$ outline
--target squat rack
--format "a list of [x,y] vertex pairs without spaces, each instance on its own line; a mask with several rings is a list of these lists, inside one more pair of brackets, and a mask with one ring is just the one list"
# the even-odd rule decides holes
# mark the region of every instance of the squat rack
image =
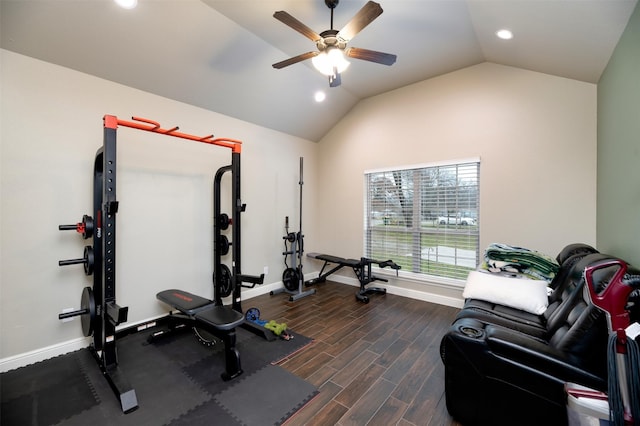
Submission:
[[[116,302],[116,216],[119,204],[116,198],[117,151],[116,140],[118,125],[232,149],[232,164],[224,168],[232,172],[232,196],[234,203],[232,215],[233,231],[233,255],[231,284],[238,292],[243,280],[250,280],[255,278],[241,275],[241,262],[240,213],[245,210],[240,198],[240,158],[242,142],[236,139],[216,138],[212,135],[198,136],[180,132],[178,127],[163,129],[158,122],[140,117],[132,117],[133,121],[123,120],[111,115],[104,115],[103,120],[103,146],[97,150],[94,165],[93,200],[93,212],[95,219],[87,215],[83,216],[82,222],[75,225],[60,225],[59,230],[75,230],[85,238],[93,237],[93,247],[86,245],[83,258],[59,261],[59,265],[84,264],[85,275],[93,275],[93,288],[86,287],[82,294],[81,310],[60,314],[59,319],[81,316],[84,335],[94,337],[90,349],[102,372],[119,400],[123,412],[128,413],[138,408],[137,398],[134,390],[118,368],[116,341],[116,326],[127,321],[128,307],[121,307]],[[234,292],[234,309],[242,313],[241,308]]]

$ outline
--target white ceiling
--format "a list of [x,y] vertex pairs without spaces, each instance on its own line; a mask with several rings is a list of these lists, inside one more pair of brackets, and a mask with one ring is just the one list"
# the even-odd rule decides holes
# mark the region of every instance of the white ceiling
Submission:
[[[140,0],[137,9],[123,10],[109,0],[0,0],[0,44],[3,48],[310,140],[317,141],[342,118],[359,100],[442,74],[486,61],[532,70],[597,84],[638,0],[378,0],[385,11],[350,42],[349,46],[397,54],[397,62],[390,67],[366,61],[352,60],[349,69],[343,73],[341,87],[329,88],[327,80],[306,61],[276,71],[271,64],[314,49],[313,42],[272,17],[274,11],[285,10],[318,33],[330,28],[330,11],[322,0]],[[341,29],[367,0],[341,0],[334,13],[334,28]],[[494,34],[499,28],[510,28],[515,35],[512,41],[499,40]],[[328,99],[321,103],[314,102],[313,94],[318,90],[325,90]]]

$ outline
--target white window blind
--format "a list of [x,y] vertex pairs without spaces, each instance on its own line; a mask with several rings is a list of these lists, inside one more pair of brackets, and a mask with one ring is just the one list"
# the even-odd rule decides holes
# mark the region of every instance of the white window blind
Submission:
[[365,256],[378,260],[391,259],[402,266],[402,270],[414,273],[458,279],[466,279],[468,272],[477,267],[479,258],[479,180],[480,164],[479,160],[391,170],[378,170],[365,173]]

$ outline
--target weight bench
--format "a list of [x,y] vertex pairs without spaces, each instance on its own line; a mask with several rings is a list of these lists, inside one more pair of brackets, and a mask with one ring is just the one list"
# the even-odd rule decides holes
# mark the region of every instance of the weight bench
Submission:
[[[344,267],[351,267],[360,283],[360,289],[356,294],[356,299],[365,303],[369,302],[368,295],[375,294],[386,294],[386,289],[378,287],[365,287],[373,281],[381,281],[388,282],[387,279],[372,275],[371,270],[372,264],[376,264],[382,268],[389,267],[396,270],[396,274],[401,267],[391,260],[384,261],[380,261],[362,257],[358,260],[354,259],[346,259],[326,254],[312,253],[308,253],[307,256],[313,258],[324,261],[324,264],[320,272],[318,277],[310,280],[305,283],[307,285],[312,285],[325,282],[327,277],[340,269]],[[329,271],[324,272],[330,263],[335,265]]]
[[179,313],[171,313],[169,330],[163,330],[153,333],[149,339],[153,339],[184,326],[199,327],[219,338],[223,341],[225,348],[225,372],[220,375],[225,382],[242,374],[239,353],[236,348],[236,337],[235,328],[244,323],[244,315],[228,307],[220,305],[215,305],[213,301],[182,290],[172,289],[160,292],[156,295],[157,299],[179,311]]

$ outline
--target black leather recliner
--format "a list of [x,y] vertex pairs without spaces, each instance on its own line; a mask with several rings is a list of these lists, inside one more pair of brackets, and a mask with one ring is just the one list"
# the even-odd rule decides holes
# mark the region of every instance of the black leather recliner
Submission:
[[578,297],[581,288],[582,276],[584,264],[575,265],[588,254],[598,253],[592,247],[582,244],[573,244],[568,246],[557,256],[557,260],[560,265],[560,269],[549,286],[554,289],[549,296],[548,307],[543,314],[538,315],[520,310],[515,308],[477,299],[467,299],[463,308],[457,315],[455,319],[472,318],[485,323],[501,325],[539,337],[544,337],[554,332],[557,326],[565,319],[572,302],[568,299]]
[[[564,385],[568,381],[598,390],[607,391],[607,344],[609,329],[605,313],[591,303],[585,283],[583,271],[587,267],[595,267],[594,284],[599,288],[606,287],[619,268],[611,263],[614,257],[598,253],[577,252],[562,258],[561,269],[554,281],[556,289],[550,298],[549,309],[542,315],[538,316],[510,308],[469,300],[441,341],[441,356],[445,366],[445,389],[448,412],[463,425],[565,425],[567,421]],[[631,267],[622,279],[637,287],[639,271]]]

